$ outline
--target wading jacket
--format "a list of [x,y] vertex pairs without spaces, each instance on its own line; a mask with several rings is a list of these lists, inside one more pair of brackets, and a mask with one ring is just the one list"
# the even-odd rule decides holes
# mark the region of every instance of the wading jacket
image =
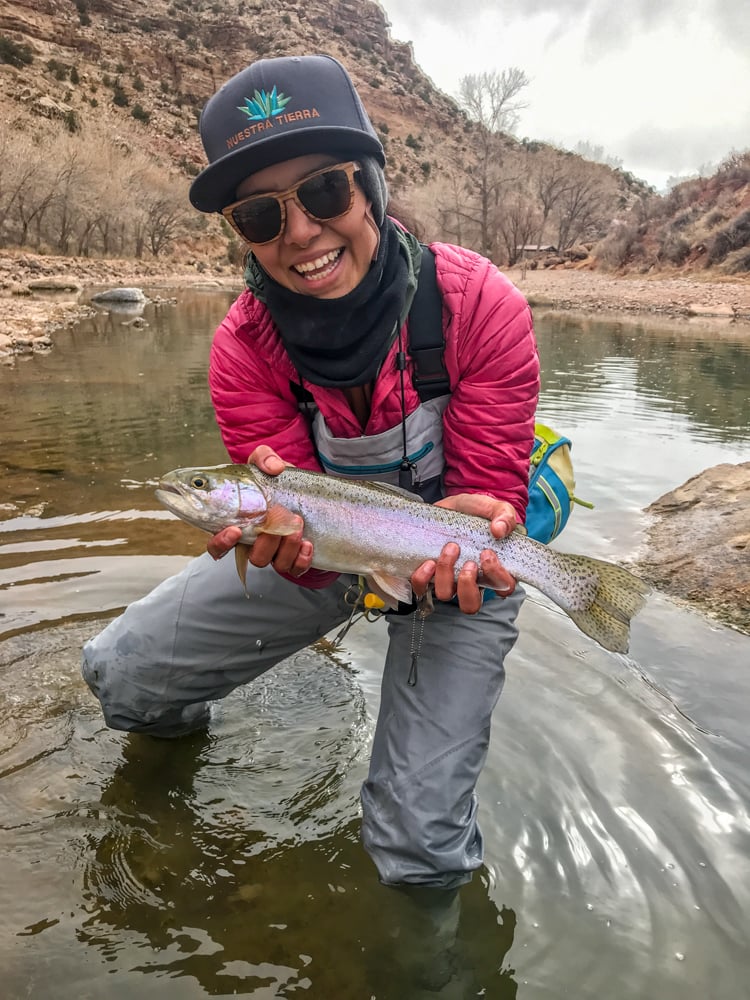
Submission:
[[[524,520],[531,448],[539,386],[539,366],[530,310],[524,296],[489,260],[467,249],[435,242],[436,275],[443,302],[444,362],[450,381],[450,397],[444,397],[434,419],[442,423],[442,494],[486,493],[513,505],[519,522]],[[402,408],[401,379],[396,363],[399,339],[392,345],[375,380],[368,422],[363,429],[341,390],[316,386],[301,379],[285,350],[267,307],[246,290],[238,297],[217,329],[210,352],[209,386],[220,432],[232,462],[243,463],[259,443],[271,446],[286,462],[302,468],[320,470],[308,416],[303,413],[290,383],[301,383],[313,396],[326,445],[340,439],[344,451],[365,449],[370,463],[382,448],[384,462],[392,459],[397,440],[401,449]],[[408,356],[404,384],[405,412],[419,422],[420,399],[411,381],[411,360]],[[309,586],[324,586],[333,577],[310,571],[296,582]],[[327,471],[340,471],[336,465],[327,463]],[[390,477],[371,473],[367,478],[382,479]],[[406,329],[401,340],[406,350]],[[316,432],[321,454],[325,451]]]

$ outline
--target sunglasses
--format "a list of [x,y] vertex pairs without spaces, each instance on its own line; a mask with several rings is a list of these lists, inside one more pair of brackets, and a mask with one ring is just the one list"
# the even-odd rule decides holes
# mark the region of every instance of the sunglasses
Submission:
[[332,221],[348,213],[352,206],[355,192],[354,178],[361,168],[357,162],[345,162],[320,169],[304,178],[286,191],[252,195],[242,199],[222,209],[222,215],[237,233],[248,242],[260,245],[272,242],[280,237],[284,230],[286,222],[286,203],[290,198],[311,219],[318,222]]

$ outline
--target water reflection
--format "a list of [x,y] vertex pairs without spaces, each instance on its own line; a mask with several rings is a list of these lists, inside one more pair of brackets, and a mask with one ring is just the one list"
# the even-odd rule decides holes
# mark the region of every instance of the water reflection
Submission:
[[[358,624],[341,652],[308,651],[216,706],[209,733],[169,744],[108,732],[79,676],[78,652],[101,618],[134,599],[203,548],[203,536],[154,507],[153,482],[167,468],[225,460],[204,384],[210,335],[229,301],[223,293],[191,293],[174,306],[146,306],[141,328],[106,313],[56,337],[56,350],[0,372],[0,817],[0,877],[7,902],[0,916],[0,963],[9,1000],[31,995],[184,998],[213,995],[413,1000],[427,935],[399,894],[381,888],[359,842],[358,796],[378,707],[384,637],[380,625]],[[747,971],[745,927],[750,916],[750,745],[745,716],[750,690],[747,640],[656,594],[635,624],[630,658],[613,656],[593,645],[537,594],[526,605],[479,790],[487,867],[463,892],[455,953],[456,990],[503,1000],[516,996],[680,1000],[743,996]],[[642,507],[708,465],[745,459],[750,438],[750,340],[692,327],[681,331],[544,314],[536,317],[543,369],[542,414],[572,437],[579,491],[596,509],[575,512],[559,547],[618,560],[634,555],[643,525]]]
[[607,414],[613,406],[623,411],[635,402],[642,409],[647,406],[664,413],[688,417],[688,432],[719,441],[746,442],[750,423],[750,354],[747,337],[733,332],[708,337],[699,331],[686,328],[679,333],[669,327],[662,329],[656,324],[609,322],[544,313],[536,319],[543,365],[542,398],[546,407],[568,402],[579,416],[587,419]]
[[[221,775],[221,754],[209,736],[197,736],[171,746],[135,736],[124,738],[123,758],[101,794],[100,832],[87,843],[83,895],[89,915],[78,931],[79,940],[113,962],[125,948],[132,956],[131,974],[195,981],[207,995],[286,996],[301,989],[316,997],[373,997],[394,1000],[413,995],[412,969],[419,957],[416,940],[405,941],[405,906],[398,894],[378,886],[358,844],[358,821],[353,819],[321,836],[271,837],[249,810],[237,803],[258,765],[231,762],[231,774]],[[497,912],[480,883],[463,900],[461,955],[466,976],[471,976],[475,994],[484,987],[494,997],[515,997],[515,983],[502,962],[513,941],[515,919],[510,911]],[[475,929],[481,929],[484,945],[480,951],[472,942]]]

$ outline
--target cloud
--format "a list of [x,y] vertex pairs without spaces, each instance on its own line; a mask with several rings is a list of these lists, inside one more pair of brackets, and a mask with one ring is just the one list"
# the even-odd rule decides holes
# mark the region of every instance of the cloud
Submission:
[[513,0],[474,0],[471,6],[472,15],[470,22],[456,22],[456,0],[386,0],[385,6],[388,13],[417,36],[426,20],[442,24],[460,32],[485,15],[492,15],[509,24],[525,20],[532,21],[540,16],[551,17],[554,25],[553,35],[578,33],[583,25],[586,54],[592,58],[601,58],[611,51],[625,46],[638,34],[672,24],[677,38],[687,17],[697,17],[714,27],[724,43],[750,58],[750,13],[747,0],[694,0],[689,6],[682,0],[525,0],[524,4]]
[[725,127],[709,126],[698,132],[687,126],[672,128],[654,125],[645,125],[635,128],[624,136],[618,144],[618,154],[628,163],[638,164],[673,173],[692,172],[703,166],[711,165],[718,166],[717,159],[722,160],[733,150],[742,150],[748,147],[748,134],[739,125],[729,130]]

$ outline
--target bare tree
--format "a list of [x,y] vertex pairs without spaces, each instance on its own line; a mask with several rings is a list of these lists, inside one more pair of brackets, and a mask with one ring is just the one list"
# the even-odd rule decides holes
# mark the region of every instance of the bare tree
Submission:
[[568,166],[564,158],[556,151],[545,149],[534,153],[534,166],[530,172],[532,189],[538,201],[540,207],[538,228],[535,240],[528,241],[541,245],[544,241],[544,232],[553,209],[563,194],[569,182],[568,177]]
[[184,227],[185,212],[181,204],[178,204],[174,197],[163,196],[155,198],[146,208],[146,234],[151,252],[155,258],[172,243],[175,237]]
[[19,242],[19,230],[21,244],[25,243],[29,223],[33,213],[28,210],[29,193],[34,191],[37,186],[34,179],[41,173],[42,165],[29,137],[15,132],[12,137],[8,131],[4,131],[0,140],[0,234],[2,234],[2,242]]
[[529,105],[516,99],[518,95],[530,82],[524,71],[517,67],[511,67],[499,73],[494,71],[466,75],[459,81],[459,102],[473,120],[477,121],[490,133],[514,133],[520,120],[520,112]]
[[520,111],[525,105],[516,98],[529,82],[524,72],[515,66],[501,72],[470,74],[460,80],[459,101],[469,116],[477,123],[471,132],[478,166],[466,175],[468,189],[472,197],[467,198],[464,207],[457,207],[457,214],[478,228],[480,252],[492,258],[497,249],[497,221],[502,186],[507,180],[503,172],[504,146],[502,133],[512,132],[518,124]]
[[576,164],[570,171],[568,182],[557,201],[556,210],[557,232],[557,245],[560,250],[568,248],[578,241],[603,236],[606,229],[602,231],[603,221],[603,213],[606,209],[607,200],[602,179],[580,164]]
[[531,242],[539,227],[539,216],[534,202],[518,190],[503,202],[503,210],[499,218],[498,225],[499,233],[505,248],[507,261],[511,265],[516,263],[523,251],[523,247]]

